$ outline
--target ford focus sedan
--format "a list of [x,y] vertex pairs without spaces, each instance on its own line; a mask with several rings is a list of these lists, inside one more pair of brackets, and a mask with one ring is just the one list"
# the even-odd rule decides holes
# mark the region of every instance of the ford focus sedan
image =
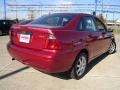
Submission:
[[79,79],[84,76],[85,72],[86,72],[88,63],[90,63],[92,60],[106,52],[111,54],[115,52],[116,50],[116,45],[114,37],[111,30],[107,30],[106,26],[96,17],[92,15],[79,13],[56,13],[54,14],[46,15],[39,18],[26,25],[15,25],[11,27],[10,34],[10,39],[7,45],[8,52],[9,52],[12,58],[13,59],[17,60],[24,64],[28,65],[43,72],[50,73],[69,72],[70,77],[75,79]]

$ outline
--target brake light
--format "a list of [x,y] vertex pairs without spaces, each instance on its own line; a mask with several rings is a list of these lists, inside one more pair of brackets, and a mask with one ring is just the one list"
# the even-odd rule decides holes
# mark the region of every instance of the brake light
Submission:
[[60,43],[53,34],[49,34],[48,37],[48,39],[47,39],[45,48],[50,49],[61,49],[61,44]]

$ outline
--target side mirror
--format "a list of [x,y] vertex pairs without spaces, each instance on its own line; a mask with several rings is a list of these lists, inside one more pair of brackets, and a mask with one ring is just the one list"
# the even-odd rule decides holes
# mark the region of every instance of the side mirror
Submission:
[[109,32],[113,32],[113,29],[110,28],[106,30]]

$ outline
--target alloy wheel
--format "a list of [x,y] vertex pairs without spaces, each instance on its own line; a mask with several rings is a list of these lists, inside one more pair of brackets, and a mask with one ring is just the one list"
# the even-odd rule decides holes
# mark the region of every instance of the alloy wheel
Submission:
[[111,54],[115,52],[116,48],[115,42],[112,42],[110,45],[108,52]]
[[82,57],[79,57],[79,59],[77,63],[76,72],[77,75],[80,76],[84,73],[86,66],[86,58],[84,56],[80,56]]

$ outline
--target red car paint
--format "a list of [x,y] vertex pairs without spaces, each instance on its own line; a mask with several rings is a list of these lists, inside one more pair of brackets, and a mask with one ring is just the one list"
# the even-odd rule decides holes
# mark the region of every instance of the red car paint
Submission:
[[[114,37],[111,33],[106,31],[107,32],[94,31],[96,32],[91,31],[87,31],[83,30],[79,31],[77,27],[83,17],[89,16],[93,18],[96,18],[93,16],[88,14],[74,13],[62,13],[62,15],[68,14],[72,14],[73,16],[73,18],[64,26],[51,26],[34,24],[20,25],[15,26],[11,27],[10,38],[10,40],[7,46],[9,52],[12,57],[21,62],[28,65],[33,67],[39,70],[49,73],[55,73],[68,71],[72,66],[77,56],[82,50],[86,50],[88,53],[88,62],[89,62],[98,56],[106,52],[108,49],[110,45],[111,41]],[[25,42],[20,42],[20,36],[21,34],[30,35],[26,38],[30,38],[30,40]]]

